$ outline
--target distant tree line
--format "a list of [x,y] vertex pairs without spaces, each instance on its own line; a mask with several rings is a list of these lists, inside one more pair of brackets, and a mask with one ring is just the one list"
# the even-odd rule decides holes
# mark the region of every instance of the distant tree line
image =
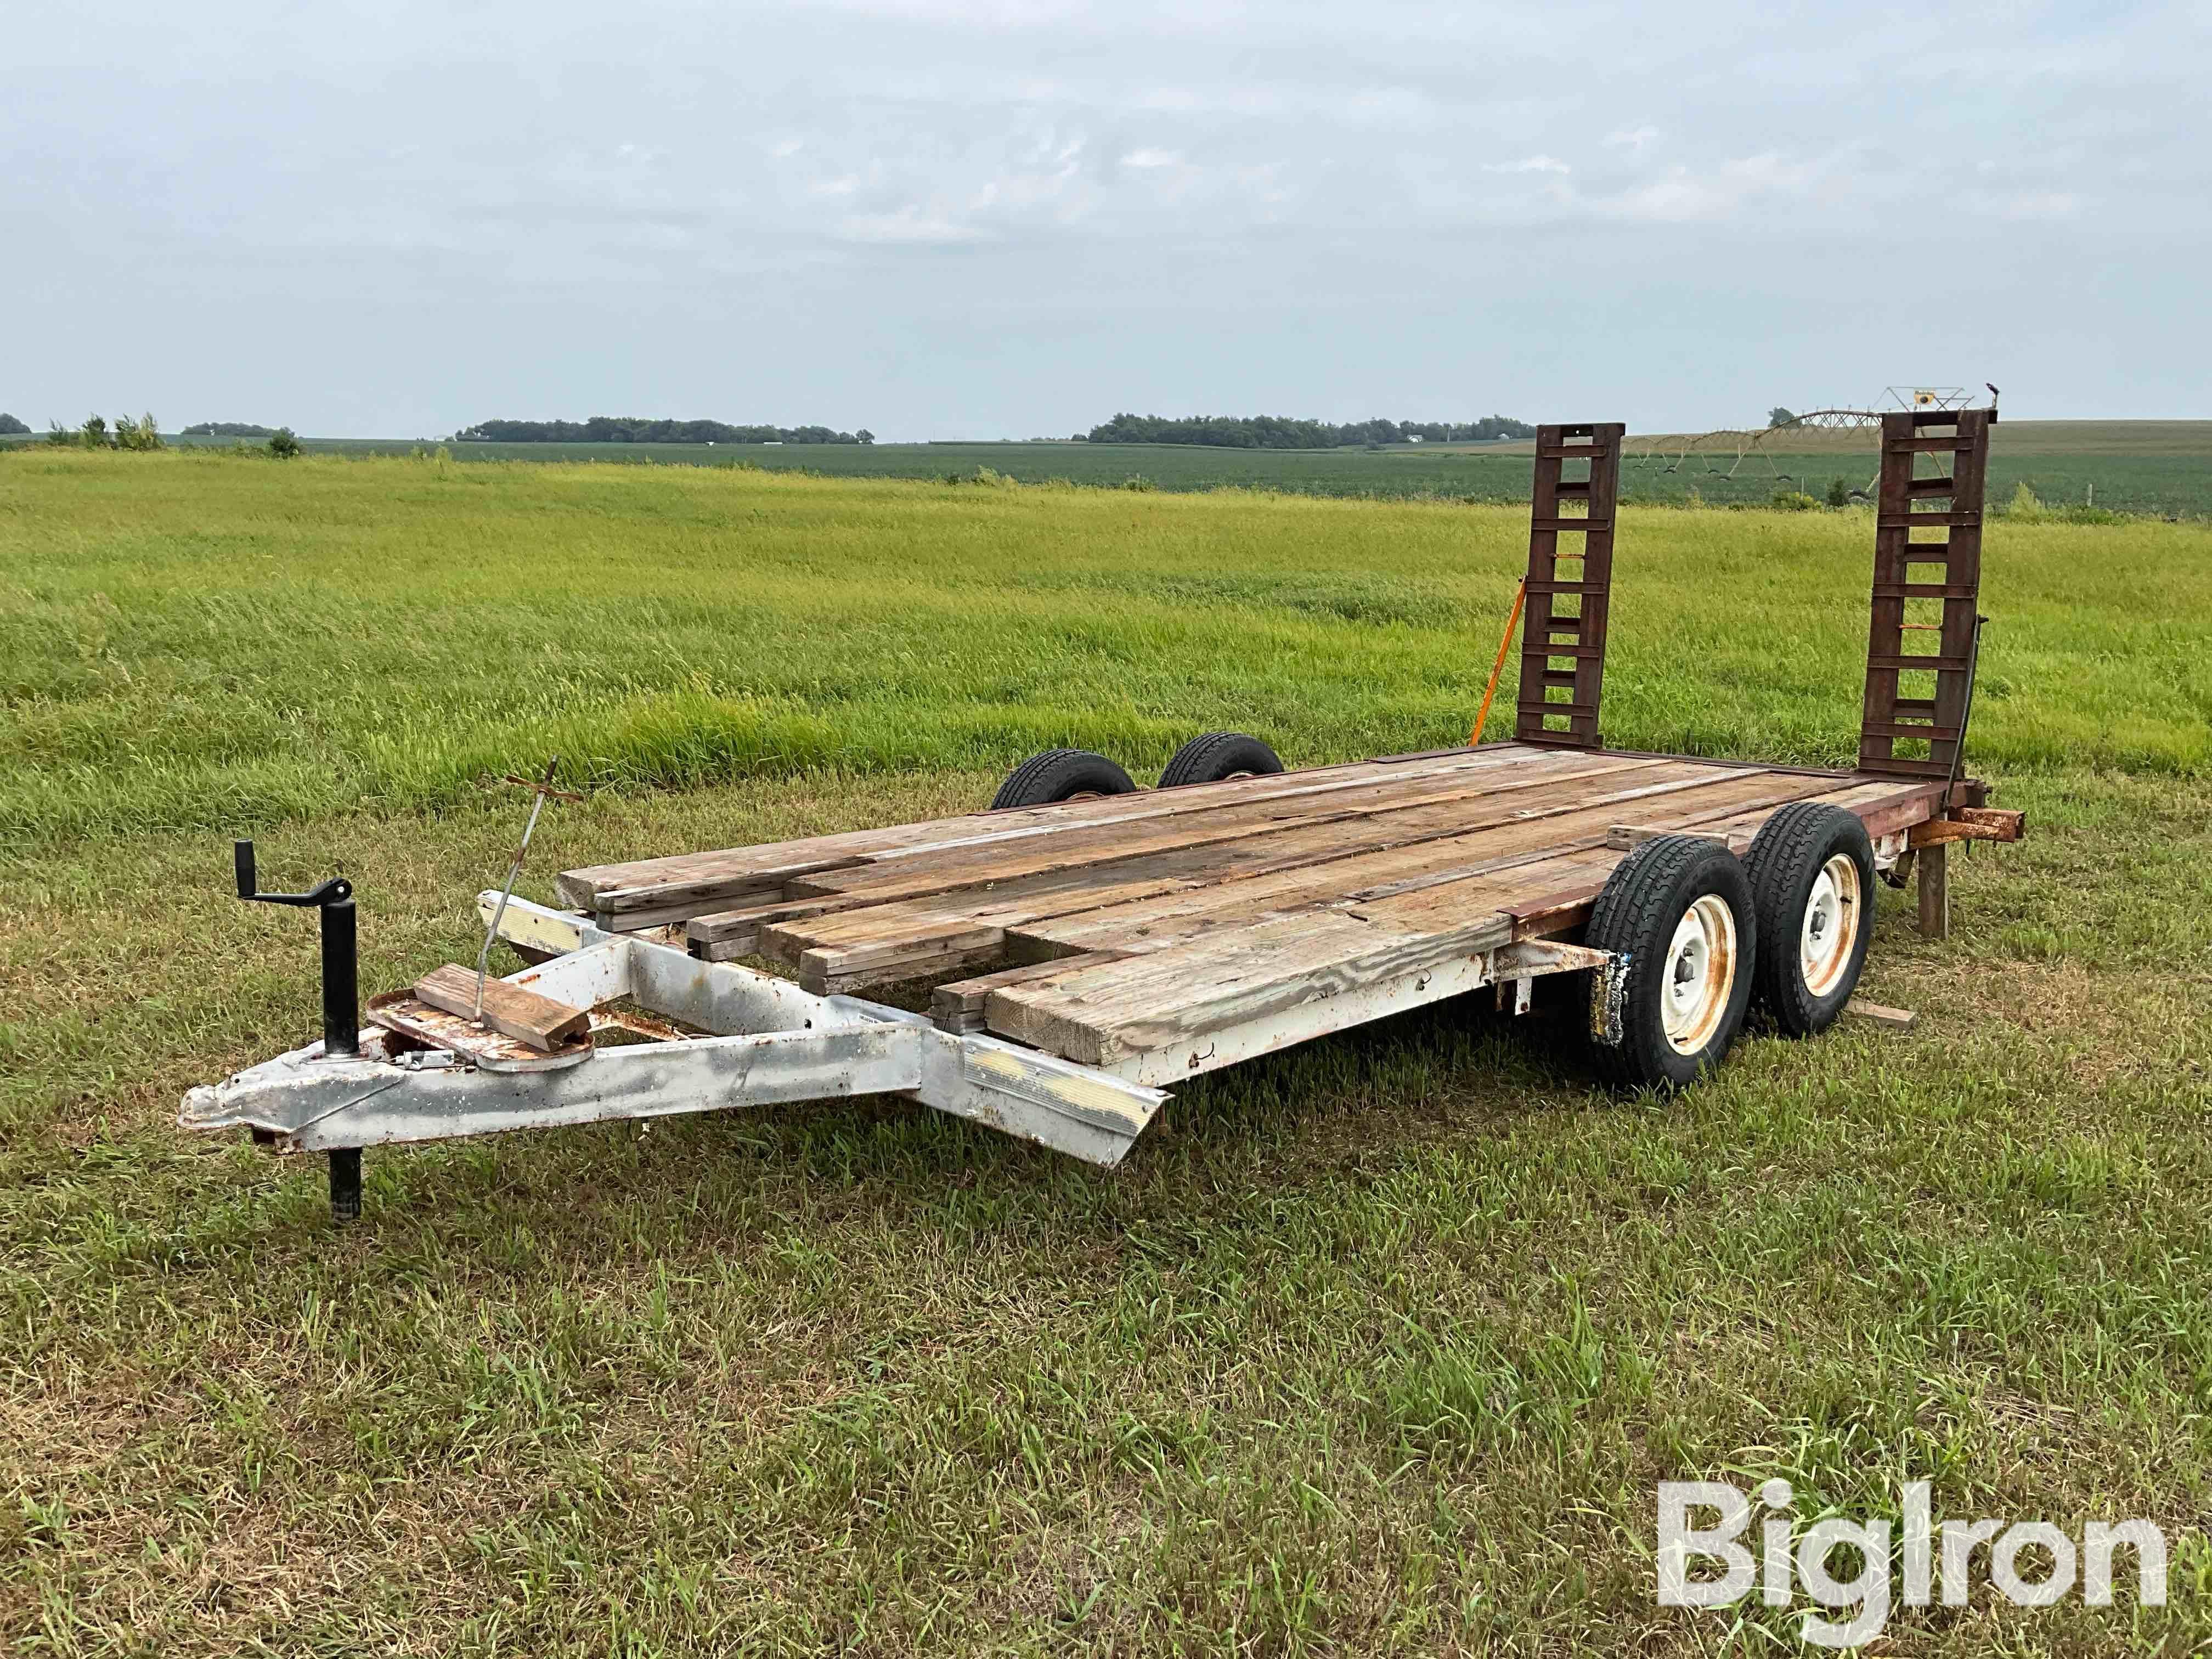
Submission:
[[51,422],[46,441],[53,447],[153,451],[165,447],[155,417],[149,412],[135,418],[126,416],[118,416],[112,428],[106,418],[95,413],[88,416],[80,427],[67,427],[58,422]]
[[[45,441],[55,447],[145,452],[163,450],[166,447],[158,422],[152,414],[118,416],[112,423],[95,412],[76,427],[52,422]],[[289,428],[270,428],[239,423],[204,422],[184,429],[187,434],[236,437],[233,453],[262,453],[250,448],[245,439],[256,436],[266,438],[266,453],[285,460],[302,453],[303,445]],[[7,416],[0,416],[0,435],[20,435],[29,428]]]
[[817,425],[786,428],[770,425],[733,425],[714,421],[595,416],[582,422],[555,421],[487,420],[455,432],[456,440],[503,442],[595,443],[694,443],[872,444],[874,438],[871,431],[843,432]]
[[1085,434],[1091,442],[1171,444],[1267,449],[1316,449],[1413,441],[1462,442],[1534,437],[1534,426],[1510,417],[1494,416],[1468,422],[1396,421],[1382,418],[1343,424],[1277,416],[1189,416],[1178,419],[1122,412]]

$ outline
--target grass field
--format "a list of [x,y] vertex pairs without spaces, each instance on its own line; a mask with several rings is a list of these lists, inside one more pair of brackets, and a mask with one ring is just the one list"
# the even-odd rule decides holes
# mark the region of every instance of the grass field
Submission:
[[[1564,1017],[1512,1023],[1453,1005],[1200,1081],[1110,1176],[906,1106],[847,1103],[370,1155],[367,1219],[333,1233],[316,1170],[171,1130],[182,1089],[307,1036],[314,1021],[312,925],[228,896],[228,836],[256,832],[270,882],[349,873],[362,895],[365,981],[380,988],[471,950],[469,896],[503,869],[520,813],[475,780],[562,754],[592,799],[550,813],[522,890],[544,899],[560,866],[959,811],[1028,749],[1073,741],[1151,768],[1199,729],[1255,729],[1300,764],[1462,737],[1522,555],[1525,515],[1488,507],[817,479],[731,470],[35,453],[0,456],[0,1638],[24,1654],[1743,1650],[1796,1644],[1794,1615],[1754,1607],[1730,1623],[1652,1603],[1653,1486],[1662,1478],[1791,1479],[1801,1515],[1893,1513],[1899,1479],[1933,1480],[1938,1515],[2160,1520],[2175,1541],[2172,1606],[1899,1612],[1887,1652],[2182,1652],[2210,1636],[2212,1430],[2212,528],[1994,523],[1974,764],[2032,817],[2031,839],[1959,861],[1954,940],[1927,944],[1885,902],[1867,993],[1923,1014],[1903,1037],[1852,1023],[1813,1042],[1749,1042],[1716,1080],[1671,1103],[1595,1091]],[[1846,753],[1856,725],[1869,518],[1650,508],[1624,514],[1607,714],[1613,744],[1826,761]]]
[[[1030,483],[1060,478],[1083,484],[1121,485],[1134,477],[1164,491],[1237,487],[1338,496],[1435,496],[1479,501],[1526,501],[1530,486],[1528,444],[1300,452],[1244,451],[1173,446],[1036,442],[787,446],[455,444],[447,447],[457,459],[587,460],[806,470],[836,477],[971,477],[982,467]],[[2000,422],[1990,465],[1990,502],[2002,506],[2023,482],[2048,506],[2081,505],[2093,490],[2099,507],[2163,516],[2212,516],[2212,422]],[[1765,505],[1779,489],[1823,494],[1838,477],[1851,489],[1869,486],[1877,467],[1871,434],[1820,432],[1793,437],[1739,463],[1733,445],[1710,446],[1679,465],[1680,440],[1632,440],[1621,484],[1626,501],[1682,505],[1692,490],[1712,505]],[[343,454],[408,453],[416,441],[309,440],[316,452]]]

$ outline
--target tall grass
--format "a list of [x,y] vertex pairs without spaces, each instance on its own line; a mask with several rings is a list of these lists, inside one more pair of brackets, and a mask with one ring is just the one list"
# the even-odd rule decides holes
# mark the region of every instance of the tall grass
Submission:
[[[345,808],[440,809],[468,794],[473,780],[559,751],[592,784],[658,787],[737,777],[1003,767],[1032,749],[1065,742],[1153,766],[1199,729],[1255,729],[1300,763],[1462,739],[1526,545],[1522,510],[1224,493],[1200,495],[817,479],[759,471],[308,459],[289,469],[211,453],[123,456],[29,451],[0,470],[0,837],[15,843],[107,831],[249,827]],[[1651,511],[1623,515],[1605,720],[1611,744],[1826,763],[1848,760],[1856,725],[1871,526],[1866,515]],[[1972,748],[1978,762],[2010,770],[2076,763],[2194,773],[2212,752],[2212,529],[1994,523],[1989,532],[1984,608],[1992,615]]]

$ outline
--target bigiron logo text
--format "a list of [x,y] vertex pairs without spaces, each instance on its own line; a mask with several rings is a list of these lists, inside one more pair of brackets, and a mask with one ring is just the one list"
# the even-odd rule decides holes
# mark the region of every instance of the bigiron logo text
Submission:
[[[1769,1480],[1759,1490],[1759,1501],[1769,1513],[1758,1529],[1758,1551],[1744,1540],[1754,1508],[1749,1493],[1725,1481],[1661,1482],[1658,1490],[1658,1601],[1668,1607],[1716,1607],[1733,1604],[1757,1588],[1766,1606],[1789,1607],[1800,1591],[1833,1617],[1808,1615],[1802,1637],[1815,1645],[1841,1648],[1864,1644],[1883,1632],[1893,1606],[1966,1605],[1978,1554],[1995,1591],[2019,1607],[2048,1607],[2076,1592],[2087,1606],[2110,1605],[2116,1553],[2131,1556],[2139,1603],[2156,1607],[2166,1601],[2167,1540],[2150,1521],[2089,1522],[2074,1534],[2047,1521],[1932,1520],[1928,1481],[1904,1485],[1894,1555],[1891,1521],[1824,1517],[1798,1531],[1789,1514],[1796,1495],[1786,1480]],[[1838,1577],[1832,1557],[1847,1547],[1856,1556],[1856,1571]],[[2024,1573],[2023,1553],[2039,1546],[2034,1577]]]

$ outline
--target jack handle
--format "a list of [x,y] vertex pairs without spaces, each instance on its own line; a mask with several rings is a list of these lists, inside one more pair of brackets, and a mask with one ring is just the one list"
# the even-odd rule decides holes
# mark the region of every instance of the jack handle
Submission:
[[349,882],[341,876],[329,878],[304,893],[264,892],[258,890],[255,844],[251,839],[234,842],[234,860],[237,895],[241,901],[321,908],[350,899],[353,891]]
[[317,909],[320,928],[324,1051],[326,1058],[359,1054],[359,999],[356,908],[351,883],[343,877],[329,878],[308,891],[299,893],[263,892],[258,887],[254,842],[240,839],[234,843],[237,896],[241,901]]

